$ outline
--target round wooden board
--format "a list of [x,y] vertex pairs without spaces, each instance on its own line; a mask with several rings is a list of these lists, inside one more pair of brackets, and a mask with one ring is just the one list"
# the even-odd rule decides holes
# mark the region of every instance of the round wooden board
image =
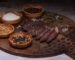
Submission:
[[[42,43],[42,44],[39,42],[34,40],[32,44],[32,45],[27,48],[23,49],[17,49],[10,46],[6,38],[5,40],[1,40],[0,43],[1,41],[1,46],[0,44],[1,49],[9,53],[11,53],[17,55],[28,57],[45,57],[49,56],[49,52],[47,51],[50,49],[46,49],[49,47],[48,46],[46,43]],[[45,47],[46,47],[46,48],[45,49]]]
[[[33,41],[32,45],[27,48],[23,49],[17,49],[10,46],[7,39],[0,39],[0,47],[2,50],[15,55],[27,57],[47,57],[51,56],[49,52],[49,48],[47,47],[49,47],[47,43],[40,43],[39,41],[33,40]],[[63,21],[62,25],[63,24],[64,25],[65,24],[69,24],[73,26],[75,28],[74,24],[75,26],[75,24],[72,20],[64,16],[62,16],[63,18],[62,22]],[[57,22],[56,25],[59,26],[60,24],[61,23]]]

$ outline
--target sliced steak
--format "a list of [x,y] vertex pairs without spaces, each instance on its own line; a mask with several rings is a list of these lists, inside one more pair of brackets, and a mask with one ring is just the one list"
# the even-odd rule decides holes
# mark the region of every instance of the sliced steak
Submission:
[[44,36],[40,38],[40,42],[45,42],[49,36],[53,33],[54,29],[53,28],[50,30],[45,34],[44,35]]
[[25,23],[22,28],[24,29],[22,30],[28,31],[29,30],[31,26],[31,22],[27,22],[29,23]]
[[32,29],[27,32],[31,34],[33,34],[31,35],[36,36],[40,34],[44,29],[43,28],[36,30],[37,29]]
[[48,44],[50,42],[58,36],[59,32],[57,27],[56,27],[54,32],[51,34],[50,35],[46,41]]
[[38,29],[35,33],[36,33],[36,36],[40,35],[40,32],[41,34],[44,30],[44,28],[40,28],[42,29]]
[[29,33],[33,35],[37,35],[39,31],[45,28],[44,24],[45,25],[43,22],[30,22],[25,24],[24,23],[23,29]]
[[42,38],[45,34],[46,33],[48,32],[48,29],[44,29],[46,30],[43,30],[40,34],[36,36],[36,39],[38,39]]

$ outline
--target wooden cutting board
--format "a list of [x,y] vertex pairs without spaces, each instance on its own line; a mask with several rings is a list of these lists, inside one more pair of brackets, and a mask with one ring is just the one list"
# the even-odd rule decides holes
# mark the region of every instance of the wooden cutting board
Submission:
[[[51,56],[50,52],[49,51],[49,47],[50,47],[46,42],[42,43],[39,43],[41,42],[37,41],[34,39],[31,45],[31,46],[28,47],[24,49],[17,49],[10,46],[8,42],[8,38],[4,39],[0,39],[0,49],[4,51],[15,55],[27,57],[47,57]],[[64,16],[62,16],[63,19],[62,20],[58,22],[57,20],[53,25],[57,25],[59,27],[62,23],[63,25],[66,24],[71,24],[69,25],[73,26],[74,30],[75,28],[74,24],[75,26],[75,24],[72,20]],[[55,55],[57,55],[56,53]]]

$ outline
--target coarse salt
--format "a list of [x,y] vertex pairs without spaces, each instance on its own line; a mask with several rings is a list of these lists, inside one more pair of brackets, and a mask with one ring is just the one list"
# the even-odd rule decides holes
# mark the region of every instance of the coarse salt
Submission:
[[7,13],[1,18],[4,20],[9,21],[21,19],[19,18],[21,17],[15,14],[10,12],[11,13]]

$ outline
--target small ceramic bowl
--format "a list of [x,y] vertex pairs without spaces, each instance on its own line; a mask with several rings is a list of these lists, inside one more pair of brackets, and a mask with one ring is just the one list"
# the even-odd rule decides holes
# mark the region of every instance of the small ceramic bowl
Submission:
[[8,12],[4,14],[3,14],[1,18],[2,22],[12,24],[16,24],[20,22],[21,20],[22,14],[17,12]]
[[41,5],[37,4],[33,4],[35,3],[31,4],[25,4],[22,9],[23,9],[24,12],[27,17],[32,18],[37,18],[41,16],[42,16],[43,12],[44,14],[44,9]]
[[[15,47],[15,48],[25,48],[28,47],[31,44],[32,41],[32,36],[31,35],[24,32],[18,32],[11,35],[8,40],[11,46]],[[14,39],[13,37],[17,38],[17,40]],[[24,37],[24,39],[20,38],[20,37]],[[25,40],[26,37],[27,41]],[[15,42],[16,41],[16,42]],[[26,41],[26,42],[25,42]]]
[[14,30],[15,30],[13,25],[9,24],[0,24],[0,38],[8,37],[8,36],[14,32]]

